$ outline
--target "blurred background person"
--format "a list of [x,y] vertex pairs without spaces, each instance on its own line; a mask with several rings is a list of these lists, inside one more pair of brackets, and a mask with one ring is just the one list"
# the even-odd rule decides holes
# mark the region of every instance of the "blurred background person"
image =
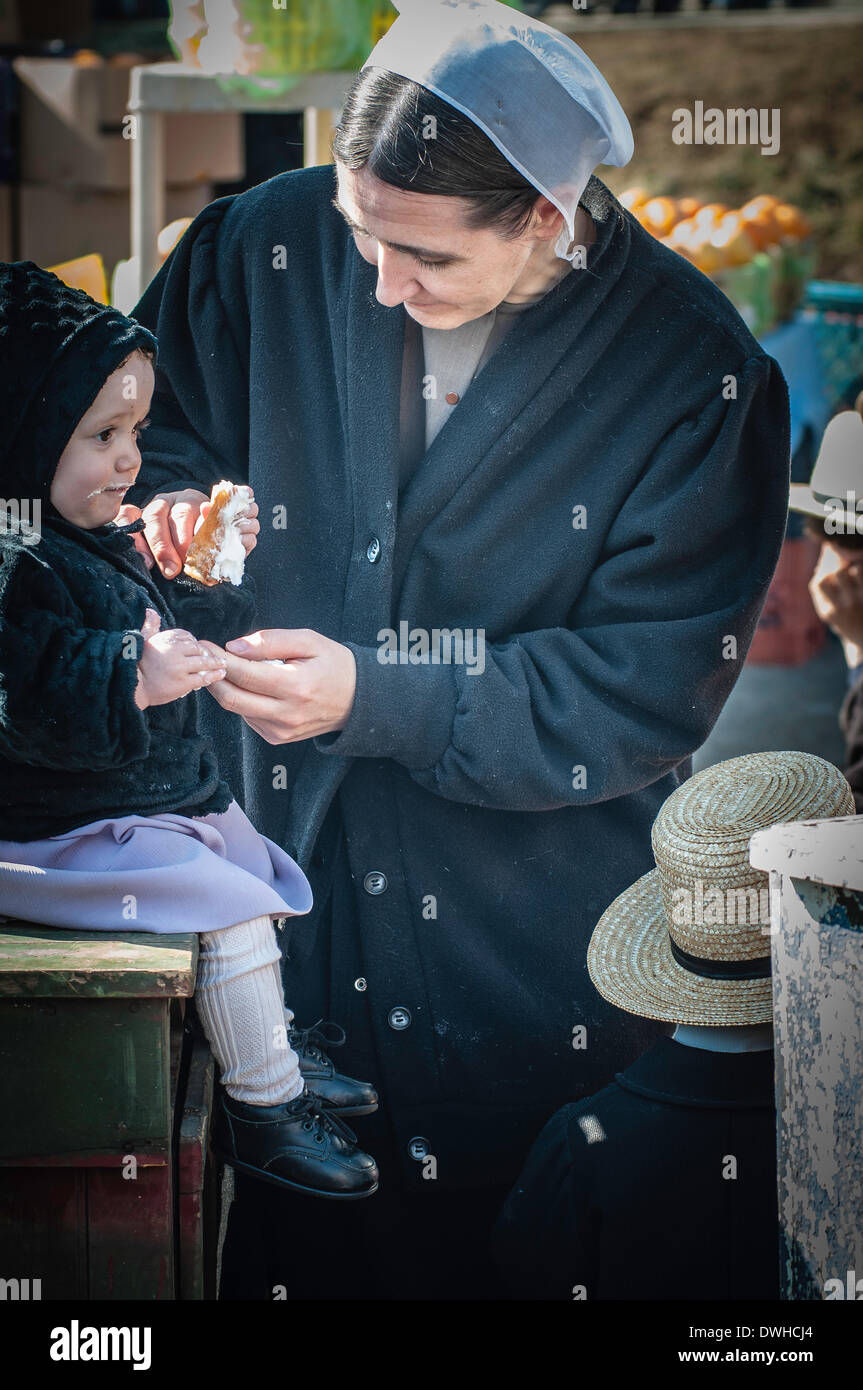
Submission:
[[840,639],[847,666],[848,688],[838,716],[846,744],[845,773],[853,789],[858,813],[863,811],[863,391],[856,400],[854,409],[840,412],[828,424],[809,484],[791,484],[790,509],[805,514],[805,532],[821,542],[820,557],[808,588],[817,614]]

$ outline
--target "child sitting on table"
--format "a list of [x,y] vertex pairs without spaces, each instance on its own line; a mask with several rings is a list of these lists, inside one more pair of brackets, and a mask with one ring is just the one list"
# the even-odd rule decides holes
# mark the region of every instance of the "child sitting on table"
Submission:
[[[195,1003],[226,1091],[216,1119],[216,1147],[227,1162],[266,1181],[327,1198],[362,1198],[378,1189],[378,1169],[341,1117],[376,1110],[372,1086],[335,1073],[320,1047],[327,1035],[292,1029],[293,1013],[285,1008],[273,918],[306,914],[312,906],[311,886],[295,860],[254,828],[221,778],[211,743],[198,732],[196,691],[224,677],[226,668],[198,639],[219,641],[247,631],[253,612],[252,582],[207,584],[182,576],[170,581],[148,570],[132,539],[145,523],[117,524],[116,517],[142,462],[137,446],[154,386],[155,338],[140,325],[28,262],[0,265],[0,385],[5,413],[0,458],[0,815],[0,913],[69,929],[200,934]],[[246,522],[242,548],[252,550],[257,526]]]

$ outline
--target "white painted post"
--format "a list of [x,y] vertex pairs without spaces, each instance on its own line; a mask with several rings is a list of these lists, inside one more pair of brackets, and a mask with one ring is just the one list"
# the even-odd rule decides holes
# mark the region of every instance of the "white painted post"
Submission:
[[750,863],[769,872],[773,910],[771,936],[776,1075],[778,1186],[780,1225],[780,1270],[782,1297],[790,1300],[863,1299],[863,814],[820,821],[780,824],[754,834],[750,844]]
[[161,111],[139,109],[133,113],[135,118],[135,137],[131,141],[132,176],[131,181],[131,254],[137,265],[139,295],[143,292],[159,268],[159,259],[157,246],[158,235],[165,221],[164,130],[164,117]]
[[304,112],[305,166],[329,163],[332,126],[339,120],[346,93],[355,75],[352,71],[308,74],[287,93],[272,95],[263,88],[255,97],[245,88],[235,89],[199,69],[178,63],[168,62],[143,65],[130,69],[129,113],[137,118],[136,138],[131,141],[131,229],[132,257],[139,298],[160,266],[156,241],[165,221],[165,116],[172,112],[275,111]]

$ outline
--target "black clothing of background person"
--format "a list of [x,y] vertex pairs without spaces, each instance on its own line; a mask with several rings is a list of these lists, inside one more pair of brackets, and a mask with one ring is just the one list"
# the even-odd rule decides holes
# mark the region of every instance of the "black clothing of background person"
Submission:
[[779,1262],[773,1050],[738,1053],[711,1051],[663,1038],[598,1094],[561,1108],[544,1127],[494,1229],[494,1253],[508,1288],[519,1299],[573,1300],[576,1285],[586,1289],[586,1300],[778,1300]]

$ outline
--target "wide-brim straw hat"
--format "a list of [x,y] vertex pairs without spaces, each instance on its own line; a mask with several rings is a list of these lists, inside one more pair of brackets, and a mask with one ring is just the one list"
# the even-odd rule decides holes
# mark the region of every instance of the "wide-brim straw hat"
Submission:
[[643,875],[609,905],[596,926],[588,948],[587,963],[591,979],[602,997],[625,1011],[657,1020],[700,1025],[753,1025],[771,1021],[770,932],[773,915],[767,873],[749,865],[750,836],[774,824],[855,814],[854,796],[846,779],[834,765],[814,755],[796,751],[752,753],[718,763],[691,776],[663,804],[654,822],[651,835],[656,868]]
[[832,418],[825,430],[809,484],[790,483],[789,509],[815,517],[823,522],[829,519],[837,529],[837,534],[863,534],[863,511],[857,508],[858,501],[863,501],[863,419],[856,409],[843,411]]

